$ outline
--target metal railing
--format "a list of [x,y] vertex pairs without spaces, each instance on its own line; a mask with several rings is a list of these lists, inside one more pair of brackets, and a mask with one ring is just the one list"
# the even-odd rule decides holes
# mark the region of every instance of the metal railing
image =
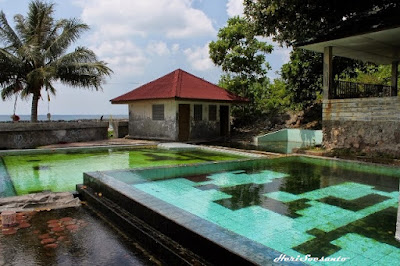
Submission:
[[380,97],[387,97],[396,96],[395,92],[391,86],[385,85],[370,84],[358,83],[343,81],[335,81],[334,84],[332,93],[330,98],[336,99],[357,98]]

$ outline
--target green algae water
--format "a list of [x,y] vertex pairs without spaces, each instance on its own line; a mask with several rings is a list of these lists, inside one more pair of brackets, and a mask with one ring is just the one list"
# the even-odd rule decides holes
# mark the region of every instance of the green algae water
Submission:
[[33,155],[15,155],[3,157],[3,164],[0,160],[0,197],[25,194],[49,190],[54,192],[69,191],[74,191],[76,184],[82,183],[83,179],[83,172],[103,171],[109,170],[168,165],[200,163],[210,161],[235,160],[243,157],[231,154],[210,152],[201,150],[179,151],[152,149],[114,150],[110,150],[99,152],[60,153]]

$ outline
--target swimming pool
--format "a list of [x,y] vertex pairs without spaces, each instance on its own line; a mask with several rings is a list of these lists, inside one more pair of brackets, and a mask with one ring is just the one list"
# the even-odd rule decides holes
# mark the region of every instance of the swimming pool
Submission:
[[151,166],[184,164],[188,164],[211,161],[230,160],[245,158],[240,155],[203,150],[167,150],[152,148],[144,148],[124,149],[110,148],[101,150],[85,149],[76,149],[69,151],[53,151],[40,153],[40,151],[30,154],[11,155],[0,157],[0,197],[27,194],[47,190],[55,192],[66,191],[74,191],[76,184],[82,183],[83,177],[83,172],[94,171],[100,171],[116,169],[124,169]]
[[118,191],[145,206],[199,235],[257,264],[263,265],[275,259],[282,262],[290,256],[299,260],[304,259],[307,264],[314,264],[310,257],[337,259],[350,265],[372,264],[387,265],[400,260],[400,243],[394,239],[399,194],[398,189],[400,170],[396,168],[346,162],[334,160],[314,159],[303,157],[287,157],[267,160],[248,160],[235,163],[225,162],[177,168],[173,167],[133,171],[123,171],[88,174],[85,178],[85,184],[96,186],[96,191],[102,191],[105,197],[112,194],[107,193],[108,189]]

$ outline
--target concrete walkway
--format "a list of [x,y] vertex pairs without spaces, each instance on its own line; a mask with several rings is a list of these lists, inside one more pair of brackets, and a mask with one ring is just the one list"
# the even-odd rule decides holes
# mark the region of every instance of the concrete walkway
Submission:
[[115,139],[110,139],[97,141],[85,142],[79,142],[60,144],[55,144],[38,147],[40,149],[64,148],[73,147],[84,147],[103,146],[110,146],[116,145],[114,146],[125,145],[156,145],[160,142],[155,141],[143,140],[130,139],[118,138],[113,138]]

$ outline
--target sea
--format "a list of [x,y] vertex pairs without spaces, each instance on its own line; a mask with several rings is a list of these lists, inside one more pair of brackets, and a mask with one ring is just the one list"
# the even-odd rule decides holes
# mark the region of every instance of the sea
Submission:
[[[128,119],[129,117],[128,115],[124,115],[118,114],[119,115],[101,114],[98,114],[94,115],[51,115],[51,121],[62,121],[83,120],[100,120],[101,118],[104,120],[111,120]],[[5,122],[12,121],[11,116],[12,115],[0,115],[0,122]],[[30,121],[30,115],[19,115],[20,119],[20,121]],[[48,121],[47,115],[38,115],[38,120],[41,121]]]

